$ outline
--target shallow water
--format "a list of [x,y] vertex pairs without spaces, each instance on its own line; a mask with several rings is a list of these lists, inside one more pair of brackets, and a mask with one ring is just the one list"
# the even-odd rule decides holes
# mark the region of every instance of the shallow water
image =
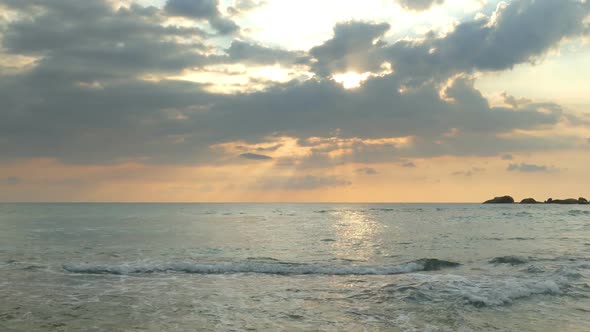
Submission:
[[590,331],[590,207],[545,205],[523,206],[457,204],[0,204],[0,331],[234,331],[253,330],[288,331],[314,330],[321,331]]

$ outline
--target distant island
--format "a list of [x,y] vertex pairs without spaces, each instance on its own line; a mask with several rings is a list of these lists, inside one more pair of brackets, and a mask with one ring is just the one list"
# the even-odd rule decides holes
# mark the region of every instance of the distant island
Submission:
[[[576,199],[572,198],[566,199],[554,199],[550,198],[543,202],[537,201],[533,198],[526,198],[522,200],[519,204],[568,204],[572,205],[577,204],[582,205],[586,205],[590,204],[588,200],[583,197]],[[515,202],[514,198],[510,196],[501,196],[484,202],[483,204],[514,204]]]

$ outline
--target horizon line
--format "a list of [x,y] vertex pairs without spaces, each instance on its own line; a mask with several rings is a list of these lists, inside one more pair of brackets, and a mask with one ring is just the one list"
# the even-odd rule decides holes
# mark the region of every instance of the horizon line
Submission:
[[152,201],[0,201],[0,204],[482,204],[482,202],[470,201],[472,202],[410,202],[392,201],[388,202],[382,201],[300,201],[267,201],[259,202],[237,201],[175,201],[164,202]]

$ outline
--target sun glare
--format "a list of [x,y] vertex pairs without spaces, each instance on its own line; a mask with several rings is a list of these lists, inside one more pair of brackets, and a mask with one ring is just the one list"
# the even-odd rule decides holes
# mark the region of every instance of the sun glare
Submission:
[[333,75],[333,79],[337,82],[343,85],[344,89],[352,89],[360,87],[363,82],[370,76],[370,73],[368,72],[360,74],[353,72],[348,72],[346,73]]

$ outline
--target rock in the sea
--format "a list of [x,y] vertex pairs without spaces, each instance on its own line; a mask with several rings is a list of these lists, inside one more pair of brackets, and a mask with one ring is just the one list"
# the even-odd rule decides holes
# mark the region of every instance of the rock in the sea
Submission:
[[581,204],[585,204],[583,205],[589,204],[588,200],[582,197],[581,197],[577,199],[572,198],[566,199],[553,199],[549,198],[545,203],[550,204],[564,204],[568,205]]
[[502,196],[500,197],[495,197],[494,199],[484,202],[484,204],[511,204],[515,203],[514,199],[510,196]]
[[523,199],[520,203],[521,204],[537,204],[541,203],[537,201],[533,198],[525,198],[527,199]]

